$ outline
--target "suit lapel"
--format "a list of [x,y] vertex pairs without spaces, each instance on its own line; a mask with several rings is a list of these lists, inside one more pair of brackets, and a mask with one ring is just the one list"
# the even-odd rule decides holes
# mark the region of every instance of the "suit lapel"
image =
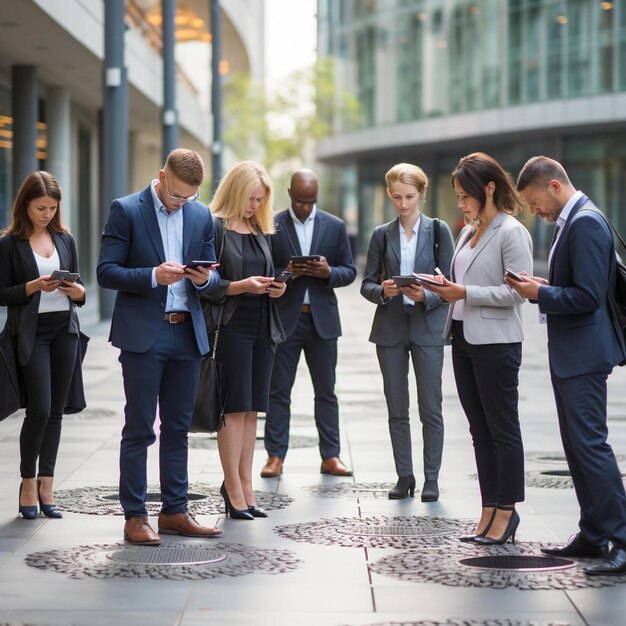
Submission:
[[316,250],[319,241],[323,241],[323,234],[325,230],[326,222],[325,218],[318,210],[315,217],[314,222],[313,232],[311,242],[309,254],[314,254]]
[[152,196],[151,188],[149,187],[140,194],[140,201],[139,210],[144,220],[150,238],[161,262],[165,262],[165,254],[160,230]]
[[493,219],[487,230],[480,238],[472,255],[466,270],[466,273],[481,252],[482,252],[489,242],[495,235],[502,224],[507,214],[499,212]]
[[399,237],[399,229],[400,227],[399,218],[397,218],[391,222],[386,232],[387,242],[387,246],[391,251],[395,259],[392,259],[394,263],[394,267],[400,268],[401,264],[401,255]]
[[289,240],[295,256],[299,256],[302,255],[302,251],[299,242],[293,221],[290,213],[288,209],[287,209],[282,217],[281,221],[282,225],[285,229],[285,231]]
[[418,265],[418,260],[425,250],[426,242],[430,240],[430,233],[432,225],[432,221],[428,220],[422,215],[420,219],[420,223],[417,236],[418,236],[414,264],[414,271],[417,271]]
[[589,200],[589,199],[584,193],[577,201],[572,208],[557,240],[554,244],[554,248],[549,255],[550,262],[549,265],[549,281],[551,284],[553,275],[554,259],[557,253],[561,243],[564,239],[564,237],[575,216],[578,212]]
[[15,246],[20,256],[29,276],[38,277],[39,273],[36,263],[33,251],[28,240],[22,240],[14,239]]
[[459,234],[459,236],[455,244],[455,250],[451,261],[450,270],[450,277],[452,282],[456,281],[454,270],[456,257],[461,250],[468,242],[472,235],[473,231],[470,229],[464,230]]
[[60,269],[64,269],[71,270],[70,265],[71,258],[70,257],[70,252],[64,239],[59,233],[52,232],[52,238],[54,245],[57,250],[59,257],[59,265]]
[[182,258],[185,259],[190,243],[192,235],[194,231],[195,223],[192,210],[191,210],[186,203],[182,208],[183,214],[183,243]]

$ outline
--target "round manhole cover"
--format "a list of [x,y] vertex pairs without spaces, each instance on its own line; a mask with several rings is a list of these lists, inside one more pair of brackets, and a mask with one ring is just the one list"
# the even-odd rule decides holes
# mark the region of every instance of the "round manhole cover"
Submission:
[[108,558],[117,562],[135,565],[143,564],[180,565],[201,565],[220,562],[226,560],[226,555],[212,548],[190,547],[172,547],[168,546],[154,547],[143,547],[139,546],[120,550],[107,554]]
[[527,555],[490,555],[463,559],[458,562],[463,565],[475,568],[500,571],[509,570],[523,572],[533,572],[550,571],[568,569],[575,566],[574,562],[570,560],[554,557],[547,557]]
[[449,531],[426,524],[418,525],[392,525],[370,526],[364,525],[351,528],[338,528],[337,533],[356,536],[404,537],[415,536],[419,537],[428,536],[444,536],[450,533]]

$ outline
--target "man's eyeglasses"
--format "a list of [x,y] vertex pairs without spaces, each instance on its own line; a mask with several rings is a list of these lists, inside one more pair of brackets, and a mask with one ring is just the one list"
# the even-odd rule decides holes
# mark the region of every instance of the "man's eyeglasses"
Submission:
[[167,175],[164,171],[165,182],[166,180],[166,185],[169,197],[173,200],[179,202],[187,202],[194,201],[198,199],[200,195],[200,190],[198,189],[194,195],[186,197],[171,193],[169,187],[169,183],[167,179]]

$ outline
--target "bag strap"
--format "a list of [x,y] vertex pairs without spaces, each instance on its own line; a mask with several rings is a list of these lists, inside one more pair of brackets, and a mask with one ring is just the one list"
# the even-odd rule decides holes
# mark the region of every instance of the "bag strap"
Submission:
[[439,267],[439,258],[440,236],[440,220],[437,218],[433,218],[434,233],[433,250],[433,254],[435,262],[435,267]]
[[582,208],[581,211],[591,211],[599,215],[603,218],[623,247],[624,251],[626,251],[626,243],[611,221],[607,218],[605,214],[596,208]]
[[216,351],[219,337],[221,323],[223,311],[223,306],[220,306],[218,316],[214,338],[211,355],[211,359],[215,359],[216,355]]
[[[223,305],[219,307],[219,310],[211,355],[211,359],[215,359],[220,329],[224,307]],[[217,261],[221,261],[225,246],[226,240],[226,230],[224,226],[223,221],[219,220],[219,225],[217,228],[221,232],[220,243],[220,248]],[[214,221],[218,223],[219,218]]]

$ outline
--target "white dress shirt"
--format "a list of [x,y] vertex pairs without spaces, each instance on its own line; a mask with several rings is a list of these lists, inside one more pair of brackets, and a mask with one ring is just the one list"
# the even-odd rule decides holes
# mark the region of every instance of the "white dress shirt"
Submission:
[[[412,230],[412,235],[409,240],[401,223],[399,223],[400,245],[401,256],[400,263],[400,273],[404,276],[409,276],[415,271],[415,260],[418,237],[418,233],[421,216],[419,216]],[[414,301],[410,300],[407,296],[403,295],[403,304],[411,306],[415,305]]]

